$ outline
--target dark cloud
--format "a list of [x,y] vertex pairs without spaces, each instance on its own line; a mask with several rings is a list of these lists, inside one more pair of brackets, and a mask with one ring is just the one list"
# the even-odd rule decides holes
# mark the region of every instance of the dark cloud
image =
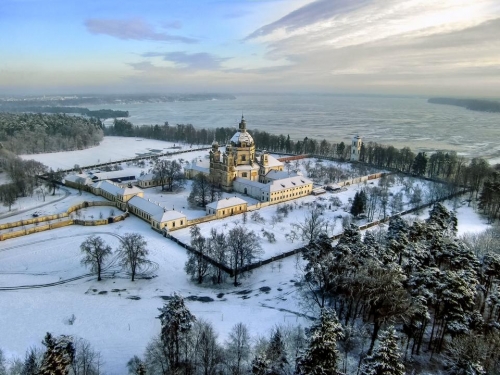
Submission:
[[85,25],[88,31],[93,34],[100,34],[107,35],[124,40],[149,40],[188,43],[197,43],[196,39],[164,33],[156,32],[153,27],[143,20],[139,18],[120,20],[114,19],[89,19],[85,21]]
[[245,38],[247,39],[251,39],[267,35],[278,29],[283,28],[287,29],[289,31],[315,23],[322,20],[330,19],[336,15],[343,14],[359,8],[371,2],[371,0],[317,0],[312,3],[306,5],[294,11],[274,22],[258,29]]
[[229,59],[230,58],[222,58],[205,52],[197,53],[187,53],[183,51],[177,51],[173,52],[165,52],[167,53],[151,52],[145,53],[140,56],[145,57],[162,57],[163,60],[171,62],[183,68],[191,70],[219,70],[221,67],[221,63]]

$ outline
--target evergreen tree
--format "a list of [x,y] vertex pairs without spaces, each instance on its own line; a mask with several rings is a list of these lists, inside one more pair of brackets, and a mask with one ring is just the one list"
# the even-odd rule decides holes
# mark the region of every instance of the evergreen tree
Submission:
[[374,350],[373,354],[367,357],[361,371],[362,375],[405,375],[405,368],[400,358],[399,346],[398,346],[396,333],[393,327],[391,327],[386,331],[382,332],[378,347]]
[[40,369],[37,375],[67,375],[70,370],[70,366],[73,362],[75,349],[74,349],[71,337],[67,336],[62,336],[55,338],[49,333],[47,333],[43,342],[42,342],[46,347],[46,351],[44,355]]
[[39,370],[39,368],[38,357],[35,349],[33,348],[32,348],[27,351],[21,375],[37,375]]
[[357,217],[359,215],[364,212],[365,208],[366,201],[366,197],[365,193],[363,191],[359,192],[356,192],[353,201],[350,212],[353,216]]
[[185,305],[184,300],[180,295],[174,293],[169,302],[159,309],[160,313],[158,317],[161,322],[161,339],[168,353],[169,360],[171,369],[175,371],[180,368],[186,366],[187,364],[181,362],[181,350],[182,344],[187,339],[187,335],[191,329],[193,324],[196,319]]
[[285,369],[288,364],[288,361],[286,357],[286,353],[285,346],[280,329],[276,327],[276,329],[272,336],[266,353],[266,357],[269,362],[269,366],[270,368],[268,372],[269,375],[276,375],[285,374]]
[[335,375],[340,373],[337,369],[339,361],[340,355],[337,349],[337,341],[343,338],[343,330],[334,311],[326,308],[322,310],[319,321],[313,325],[310,331],[310,338],[308,347],[304,355],[298,362],[296,375]]
[[269,370],[269,362],[263,354],[260,354],[256,356],[252,362],[251,366],[252,368],[252,374],[257,375],[267,375]]
[[3,353],[2,349],[0,349],[0,375],[7,375],[7,370],[5,357]]

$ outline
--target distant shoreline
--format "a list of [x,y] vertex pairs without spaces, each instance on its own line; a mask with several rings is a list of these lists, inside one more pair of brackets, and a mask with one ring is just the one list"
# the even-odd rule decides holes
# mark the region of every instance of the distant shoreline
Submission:
[[448,98],[444,97],[442,98],[432,98],[428,99],[428,103],[437,104],[458,106],[463,107],[469,110],[486,112],[500,113],[500,102],[492,101],[488,100],[472,99],[466,99]]

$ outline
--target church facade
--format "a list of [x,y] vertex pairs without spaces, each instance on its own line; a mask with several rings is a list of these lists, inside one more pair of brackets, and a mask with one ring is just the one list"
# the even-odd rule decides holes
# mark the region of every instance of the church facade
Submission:
[[279,161],[265,151],[256,155],[256,146],[252,137],[247,131],[245,118],[242,116],[238,131],[232,137],[222,153],[217,142],[213,143],[212,148],[209,154],[210,165],[208,174],[210,181],[218,186],[224,191],[233,191],[234,187],[234,181],[238,178],[259,182],[264,182],[267,174],[271,171],[283,171],[284,165]]

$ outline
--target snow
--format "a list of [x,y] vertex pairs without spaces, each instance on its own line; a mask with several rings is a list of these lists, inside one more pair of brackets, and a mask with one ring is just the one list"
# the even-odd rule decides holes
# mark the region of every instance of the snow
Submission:
[[[184,144],[154,140],[126,137],[104,137],[99,145],[85,150],[39,154],[21,155],[20,157],[27,160],[32,159],[36,160],[55,170],[59,168],[66,170],[72,168],[77,164],[81,166],[91,165],[119,160],[128,159],[139,154],[149,153],[151,149],[160,150],[164,153],[188,150],[191,148],[198,148],[198,146],[188,146]],[[179,148],[173,148],[174,144]],[[206,151],[201,153],[203,155],[207,153]],[[182,154],[177,156],[182,158]]]
[[[53,283],[62,283],[49,287],[32,289],[0,290],[0,315],[3,322],[0,346],[8,358],[23,358],[26,348],[39,345],[46,332],[75,335],[89,340],[94,348],[102,353],[105,362],[104,371],[110,375],[126,373],[126,362],[134,355],[142,356],[147,343],[160,331],[157,309],[163,305],[162,297],[177,292],[185,296],[206,296],[212,298],[213,302],[186,301],[187,306],[195,316],[211,321],[222,343],[235,323],[244,322],[253,336],[267,335],[276,324],[286,323],[308,325],[309,321],[303,317],[296,285],[296,265],[301,258],[293,256],[257,269],[236,288],[228,283],[220,286],[206,285],[199,286],[189,280],[184,271],[184,265],[187,259],[186,250],[152,230],[149,224],[133,215],[124,221],[99,227],[71,226],[0,242],[0,288]],[[272,223],[278,206],[269,206],[258,211],[265,220],[264,224],[253,222],[249,213],[245,226],[259,235],[265,258],[299,247],[304,242],[286,240],[284,235],[289,232],[293,223],[301,222],[312,205],[320,204],[325,206],[324,217],[336,224],[334,232],[341,232],[340,217],[347,216],[348,202],[364,184],[352,186],[338,193],[327,193],[318,197],[309,196],[290,202],[294,208],[282,222]],[[147,240],[152,264],[149,271],[157,277],[132,281],[114,265],[109,269],[107,278],[98,283],[80,263],[81,257],[79,246],[87,236],[94,234],[101,236],[115,251],[119,244],[118,237],[130,232],[140,233]],[[91,149],[64,153],[28,155],[54,168],[71,168],[75,164],[86,165],[98,162],[128,158],[134,153],[145,153],[149,148],[167,149],[172,143],[157,141],[138,141],[132,138],[106,137],[100,145]],[[31,218],[34,211],[50,214],[64,212],[71,206],[86,200],[105,200],[91,194],[68,189],[70,193],[66,198],[60,189],[55,197],[46,195],[46,206],[35,208],[44,202],[37,196],[19,199],[13,208],[17,210],[30,209],[9,217],[0,217],[0,223]],[[157,187],[144,190],[144,198],[156,202],[169,209],[178,208],[190,219],[205,216],[205,211],[200,208],[191,208],[187,203],[191,182],[176,194],[163,192]],[[487,229],[487,225],[466,203],[457,208],[459,234],[472,231],[477,232]],[[208,236],[211,228],[226,231],[243,222],[242,214],[199,225],[202,235]],[[93,207],[81,212],[86,216],[108,213],[109,207]],[[171,233],[184,242],[190,243],[189,227]],[[202,151],[178,156],[190,160],[204,158],[207,152]],[[275,234],[277,242],[271,245],[261,234],[264,229]],[[329,208],[330,197],[339,197],[343,206]],[[232,193],[224,194],[224,198],[237,196],[252,204],[257,203],[253,199]],[[347,171],[352,171],[352,166],[329,162]],[[402,184],[390,188],[393,194],[402,190]],[[73,313],[77,319],[71,326],[67,320]],[[271,287],[269,292],[260,291],[261,287]],[[6,208],[1,207],[0,215],[6,214]],[[425,183],[417,182],[423,189],[427,190]],[[142,171],[146,168],[131,167]]]

